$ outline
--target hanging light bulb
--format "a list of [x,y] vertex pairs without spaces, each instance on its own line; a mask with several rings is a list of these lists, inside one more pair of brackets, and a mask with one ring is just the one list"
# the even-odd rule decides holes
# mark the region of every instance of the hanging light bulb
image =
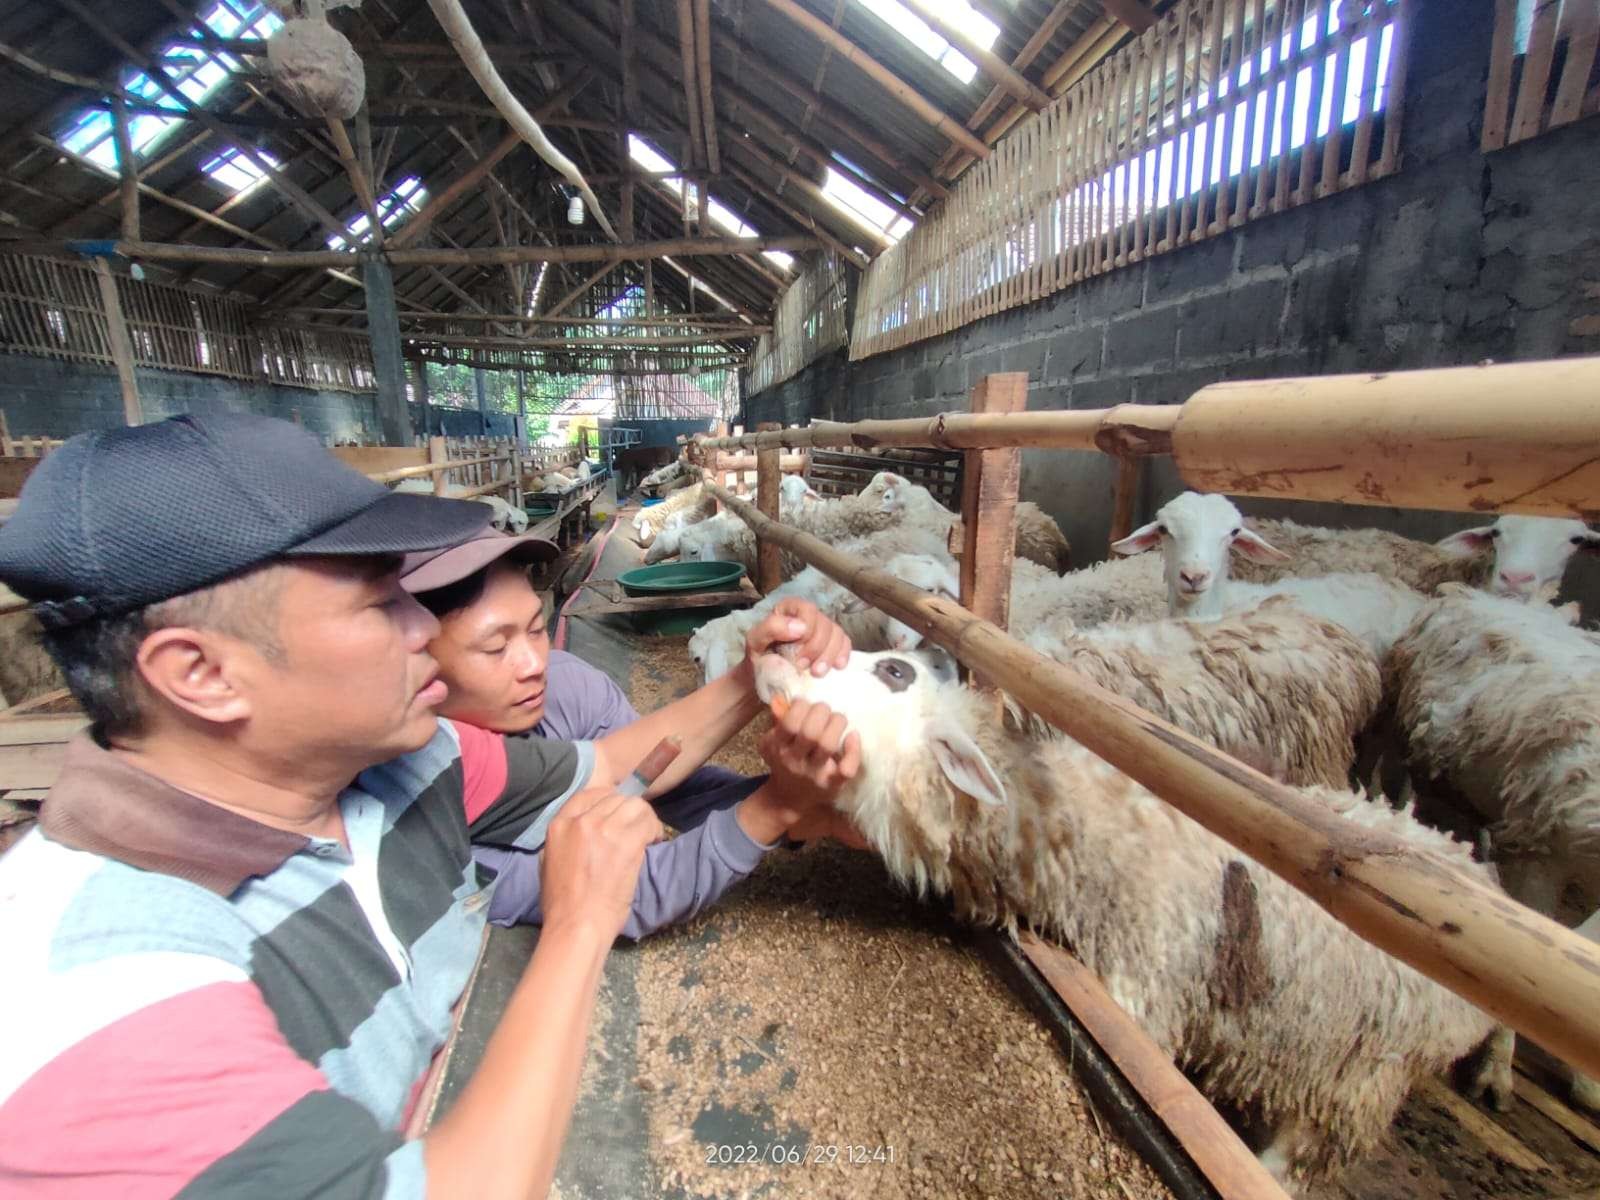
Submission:
[[567,219],[570,225],[579,226],[583,224],[585,219],[585,213],[583,200],[581,196],[575,195],[570,198],[567,214]]

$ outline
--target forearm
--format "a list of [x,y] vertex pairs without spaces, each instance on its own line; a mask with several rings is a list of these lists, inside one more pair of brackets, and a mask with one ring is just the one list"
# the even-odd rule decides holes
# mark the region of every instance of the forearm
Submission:
[[602,969],[611,941],[586,923],[547,926],[474,1075],[448,1115],[423,1140],[429,1196],[478,1200],[541,1197],[547,1194],[571,1114],[587,1049],[587,1037]]
[[[769,845],[783,834],[762,819],[763,807],[744,801],[733,812],[719,811],[691,831],[647,849],[622,935],[637,941],[666,926],[689,919],[714,902],[756,868]],[[500,925],[542,922],[542,855],[521,855],[505,864],[489,909],[490,921]],[[746,809],[759,814],[748,820]]]
[[596,784],[618,786],[664,737],[675,735],[682,741],[682,751],[645,793],[652,799],[674,788],[702,764],[761,710],[747,662],[711,683],[618,731],[596,742]]

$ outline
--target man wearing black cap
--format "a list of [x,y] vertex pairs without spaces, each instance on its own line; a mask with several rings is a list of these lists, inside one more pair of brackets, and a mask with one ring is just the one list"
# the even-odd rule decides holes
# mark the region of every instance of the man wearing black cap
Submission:
[[[505,738],[436,719],[445,689],[425,648],[438,623],[399,587],[400,556],[468,539],[488,518],[483,506],[390,493],[340,464],[292,424],[226,414],[76,436],[39,465],[0,536],[0,579],[33,603],[49,647],[93,725],[71,748],[36,829],[0,861],[0,1016],[28,1022],[28,1044],[0,1065],[0,1188],[40,1195],[419,1195],[427,1190],[529,1196],[547,1187],[573,1099],[602,961],[628,912],[645,848],[661,831],[648,805],[613,789],[664,733],[686,730],[684,762],[656,780],[663,791],[748,719],[755,700],[730,693],[676,712],[687,700],[595,744]],[[544,935],[473,1080],[426,1138],[406,1142],[399,1131],[472,967],[486,902],[468,851],[471,840],[511,845],[544,825]],[[752,637],[752,650],[793,639],[818,663],[840,661],[849,643],[812,609],[774,615]],[[799,759],[819,765],[790,786],[820,796],[839,779],[836,761],[798,735]]]

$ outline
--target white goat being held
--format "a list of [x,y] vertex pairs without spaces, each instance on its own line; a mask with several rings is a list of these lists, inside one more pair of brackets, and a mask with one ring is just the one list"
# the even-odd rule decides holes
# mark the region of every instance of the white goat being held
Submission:
[[[1258,1114],[1272,1134],[1262,1162],[1284,1179],[1328,1174],[1377,1145],[1413,1083],[1442,1071],[1484,1039],[1492,1022],[1474,1007],[1358,938],[1303,894],[1196,824],[1071,739],[1031,740],[985,698],[933,673],[917,653],[852,653],[848,666],[817,679],[776,654],[763,655],[755,665],[758,695],[820,700],[845,716],[862,741],[862,769],[836,799],[900,882],[919,893],[950,894],[965,919],[1012,928],[1025,921],[1066,942],[1104,981],[1113,998],[1216,1099]],[[1466,847],[1398,812],[1335,789],[1307,788],[1301,797],[1366,829],[1402,837],[1422,854],[1489,881]]]

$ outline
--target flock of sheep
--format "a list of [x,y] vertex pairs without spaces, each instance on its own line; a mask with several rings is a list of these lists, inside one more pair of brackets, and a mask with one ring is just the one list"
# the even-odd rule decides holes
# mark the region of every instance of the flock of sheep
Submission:
[[[580,460],[575,466],[552,468],[525,481],[529,493],[560,493],[591,477],[594,467],[588,460]],[[496,529],[515,534],[525,533],[529,523],[528,513],[498,496],[490,494],[466,497],[489,507],[492,513],[491,522]],[[419,494],[435,494],[432,479],[404,479],[395,486],[394,491]],[[465,485],[447,484],[444,495],[448,498],[459,498],[467,489]]]
[[[1600,550],[1600,537],[1578,521],[1507,516],[1431,545],[1373,529],[1338,531],[1243,517],[1224,496],[1183,493],[1113,548],[1122,557],[1064,575],[1066,540],[1036,507],[1019,520],[1009,622],[1026,644],[1282,781],[1340,817],[1399,836],[1556,919],[1575,893],[1590,914],[1600,899],[1600,636],[1577,627],[1576,607],[1551,605],[1573,553]],[[1470,1004],[1354,936],[1308,898],[1016,704],[982,704],[920,635],[804,564],[786,558],[784,585],[753,608],[706,624],[689,648],[708,681],[738,663],[745,631],[782,595],[804,594],[845,627],[859,651],[847,669],[818,680],[769,654],[757,674],[762,694],[820,699],[844,713],[863,739],[863,771],[839,800],[899,880],[916,891],[949,894],[967,918],[1014,928],[1024,922],[1062,938],[1101,976],[1113,996],[1216,1099],[1252,1115],[1269,1133],[1260,1158],[1285,1184],[1330,1175],[1377,1144],[1412,1085],[1474,1052],[1469,1091],[1503,1109],[1512,1101],[1512,1035]],[[781,484],[781,517],[929,592],[958,598],[957,567],[946,546],[953,515],[906,478],[883,472],[859,495],[823,501],[795,476]],[[692,480],[634,522],[652,553],[754,560],[754,543],[736,516],[712,516],[710,498]],[[1454,793],[1483,818],[1485,857],[1418,819],[1410,804],[1413,777],[1429,793]],[[1573,1101],[1600,1109],[1600,1083],[1574,1073]],[[1577,927],[1600,942],[1600,912]]]

